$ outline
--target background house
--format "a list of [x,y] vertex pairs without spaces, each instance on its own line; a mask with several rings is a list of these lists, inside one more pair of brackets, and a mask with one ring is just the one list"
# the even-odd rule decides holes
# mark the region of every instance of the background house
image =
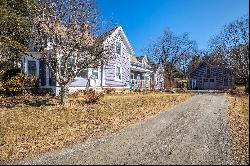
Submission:
[[201,90],[199,89],[210,90],[216,90],[229,89],[233,88],[234,84],[234,83],[231,71],[228,69],[217,66],[212,65],[205,61],[202,61],[189,75],[189,88],[192,89],[196,89]]

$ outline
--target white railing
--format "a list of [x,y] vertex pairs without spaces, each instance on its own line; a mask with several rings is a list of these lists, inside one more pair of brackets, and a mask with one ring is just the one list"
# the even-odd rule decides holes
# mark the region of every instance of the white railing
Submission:
[[150,89],[150,81],[149,80],[145,80],[131,79],[130,81],[132,89],[132,90],[145,89]]

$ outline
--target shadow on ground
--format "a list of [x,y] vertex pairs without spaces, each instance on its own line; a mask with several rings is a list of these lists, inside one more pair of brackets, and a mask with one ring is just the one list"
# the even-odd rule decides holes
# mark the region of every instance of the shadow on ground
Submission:
[[1,97],[0,100],[0,107],[3,108],[12,108],[18,106],[22,107],[29,106],[33,107],[50,106],[54,106],[55,104],[55,103],[51,98],[51,97],[38,96],[34,97],[17,96],[13,96],[11,97]]

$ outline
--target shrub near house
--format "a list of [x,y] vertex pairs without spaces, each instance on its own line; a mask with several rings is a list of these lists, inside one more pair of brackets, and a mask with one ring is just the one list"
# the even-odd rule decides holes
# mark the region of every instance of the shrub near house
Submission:
[[3,83],[4,93],[7,95],[21,95],[25,93],[26,92],[35,94],[37,91],[37,86],[36,88],[37,81],[36,77],[32,76],[33,75],[27,76],[23,73],[21,69],[10,69],[12,70],[7,70],[4,74],[3,79]]

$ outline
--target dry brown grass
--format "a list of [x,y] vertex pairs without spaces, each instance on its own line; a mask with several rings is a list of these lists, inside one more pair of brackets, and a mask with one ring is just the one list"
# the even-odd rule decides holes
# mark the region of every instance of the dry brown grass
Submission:
[[[2,104],[2,107],[0,111],[0,120],[1,124],[0,129],[0,164],[26,159],[30,158],[42,153],[48,152],[75,144],[83,142],[91,138],[96,138],[116,131],[130,124],[154,115],[164,110],[172,108],[175,105],[186,100],[192,96],[189,94],[178,94],[156,93],[151,93],[147,94],[122,94],[106,95],[99,103],[93,104],[84,104],[74,103],[70,106],[66,107],[61,107],[54,104],[56,102],[56,98],[50,99],[50,97],[44,98],[40,98],[38,97],[35,99],[31,97],[23,103],[20,102],[22,98],[0,98],[0,103],[5,103],[9,101],[9,105]],[[43,103],[35,104],[35,103],[40,101],[43,99]],[[12,102],[16,103],[11,105]]]
[[246,165],[249,164],[249,153],[248,149],[249,143],[249,96],[245,94],[246,95],[240,94],[242,95],[227,95],[228,105],[228,113],[230,129],[230,133],[232,137],[232,151],[235,163],[236,164],[242,164]]

